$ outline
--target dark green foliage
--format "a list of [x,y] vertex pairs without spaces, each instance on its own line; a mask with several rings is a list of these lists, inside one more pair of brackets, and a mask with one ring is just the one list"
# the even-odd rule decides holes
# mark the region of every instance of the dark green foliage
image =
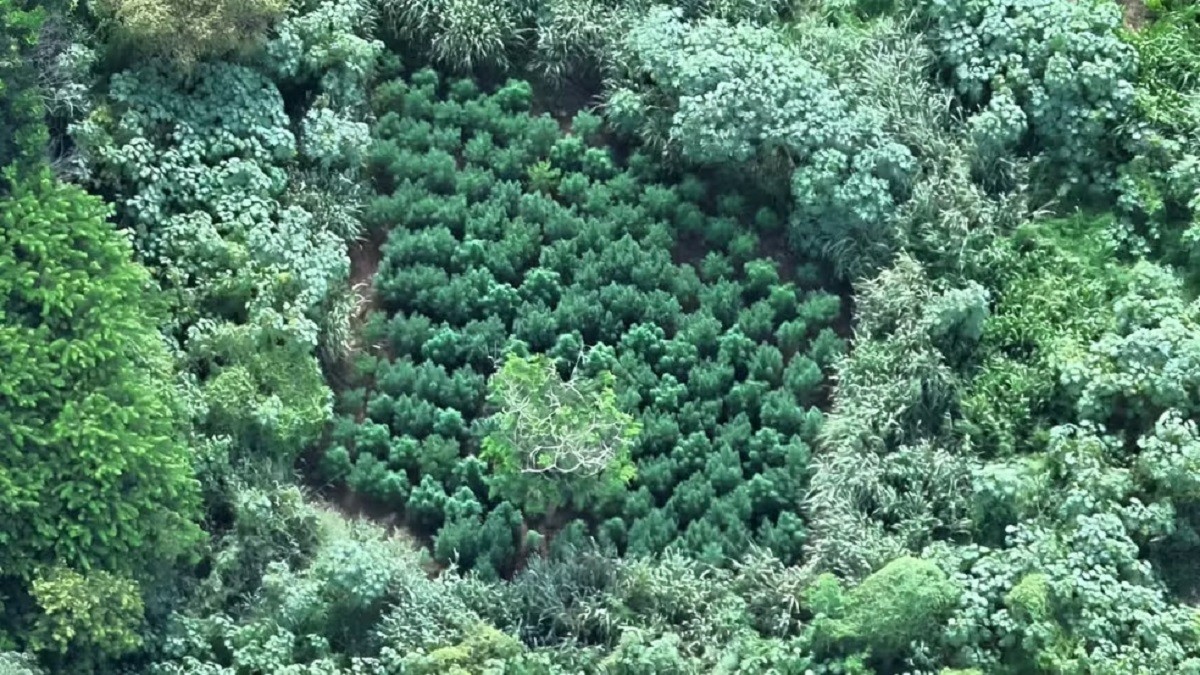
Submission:
[[[767,467],[747,445],[755,432],[773,433],[761,446],[799,444],[812,437],[819,403],[827,365],[843,347],[828,327],[840,316],[840,299],[824,292],[805,296],[781,277],[782,263],[766,256],[757,241],[740,237],[738,221],[754,208],[740,195],[727,193],[710,213],[704,183],[694,177],[679,187],[650,181],[622,165],[608,148],[595,145],[600,129],[596,116],[576,115],[570,136],[529,113],[528,86],[513,81],[489,95],[461,82],[442,82],[425,70],[379,87],[375,97],[378,140],[368,161],[379,196],[369,208],[383,227],[402,217],[407,227],[391,231],[375,283],[386,314],[371,320],[394,360],[378,362],[358,434],[329,450],[322,464],[331,478],[345,478],[357,491],[382,498],[391,473],[414,487],[407,497],[407,521],[434,536],[437,557],[502,572],[512,566],[512,547],[489,550],[480,530],[511,519],[492,510],[509,500],[531,521],[564,507],[596,514],[589,532],[633,553],[656,553],[675,541],[718,564],[757,540],[793,560],[805,529],[782,512],[802,494],[806,481],[803,462],[772,482],[777,501],[755,507],[745,482]],[[472,456],[486,429],[475,423],[496,410],[483,404],[483,376],[509,351],[511,363],[544,353],[556,360],[558,375],[594,378],[605,370],[613,375],[613,410],[629,414],[644,430],[630,448],[638,474],[628,489],[649,488],[657,507],[646,512],[621,509],[622,481],[592,485],[495,468],[489,494],[474,492],[480,512],[456,518],[449,513],[459,489],[451,475]],[[698,267],[672,262],[681,237],[674,218],[684,205],[699,222],[696,233],[717,247]],[[462,159],[458,164],[431,143],[437,133],[460,139]],[[792,319],[798,329],[777,338],[777,322]]]
[[0,4],[0,172],[0,194],[6,194],[11,186],[7,184],[9,179],[39,168],[45,160],[48,137],[43,121],[44,110],[40,93],[37,86],[37,72],[33,57],[45,16],[45,8],[25,0],[3,0]]
[[505,502],[493,510],[484,519],[481,514],[482,508],[472,495],[467,502],[473,509],[462,510],[454,501],[460,498],[458,492],[446,506],[448,515],[446,525],[440,529],[434,543],[434,558],[444,564],[454,563],[462,568],[474,568],[482,578],[495,579],[499,574],[508,574],[516,554],[517,532],[522,522],[519,512],[510,504]]
[[[286,674],[572,675],[576,673],[1041,675],[1200,673],[1195,557],[1200,535],[1200,303],[1199,12],[1182,0],[702,0],[379,0],[204,0],[168,17],[172,1],[0,2],[0,165],[14,197],[0,202],[0,284],[10,286],[0,332],[0,527],[0,669],[2,673]],[[99,201],[43,176],[53,169],[114,201],[113,224]],[[176,54],[176,61],[123,62],[147,52]]]

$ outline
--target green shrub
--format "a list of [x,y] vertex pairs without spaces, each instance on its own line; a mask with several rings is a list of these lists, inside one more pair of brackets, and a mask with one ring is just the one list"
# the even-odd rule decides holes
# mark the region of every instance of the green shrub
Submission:
[[[0,431],[7,440],[0,451],[0,500],[7,525],[0,537],[0,567],[6,575],[28,580],[43,566],[53,564],[85,569],[138,572],[146,565],[187,552],[197,541],[198,489],[179,427],[183,411],[168,357],[156,335],[155,317],[146,310],[147,271],[131,261],[131,247],[105,220],[111,211],[100,199],[45,176],[16,184],[12,197],[0,204],[0,288],[5,299],[0,328],[0,357],[10,365],[0,378],[8,402],[0,412]],[[55,494],[55,508],[46,508],[48,494]]]
[[282,17],[287,8],[287,0],[205,0],[201,2],[174,0],[154,0],[147,2],[132,0],[101,0],[94,4],[94,11],[114,28],[127,44],[139,52],[168,56],[188,66],[208,56],[221,56],[236,50],[245,50],[261,39],[276,20]]
[[914,641],[935,639],[942,622],[952,613],[961,590],[935,564],[929,561],[907,557],[893,560],[852,589],[846,596],[845,623],[846,638],[865,644],[877,657],[900,654]]
[[1044,156],[1041,165],[1047,175],[1072,187],[1085,187],[1088,180],[1103,179],[1120,157],[1121,143],[1117,130],[1133,107],[1136,54],[1118,35],[1122,14],[1114,2],[1074,2],[1067,0],[976,0],[969,2],[934,0],[924,6],[930,43],[963,101],[977,111],[971,123],[977,133],[1006,152],[1030,152]]
[[32,592],[40,611],[29,637],[30,649],[36,652],[47,652],[80,663],[106,657],[118,657],[132,652],[141,645],[141,637],[138,632],[143,620],[144,609],[138,586],[134,581],[100,571],[84,575],[72,570],[59,567],[42,574],[32,582]]

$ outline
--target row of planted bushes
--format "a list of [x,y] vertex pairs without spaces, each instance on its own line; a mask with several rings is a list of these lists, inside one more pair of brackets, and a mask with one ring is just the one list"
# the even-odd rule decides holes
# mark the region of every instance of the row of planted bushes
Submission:
[[[644,155],[606,146],[598,117],[582,111],[566,124],[532,112],[532,89],[514,80],[488,94],[469,80],[444,81],[428,69],[378,86],[373,101],[378,121],[366,168],[379,195],[365,210],[366,227],[389,231],[374,289],[378,308],[368,320],[356,369],[360,385],[342,393],[332,444],[321,462],[325,476],[400,512],[413,529],[432,536],[439,561],[506,572],[514,565],[521,525],[550,530],[570,513],[586,513],[590,534],[619,552],[658,553],[676,544],[714,563],[736,555],[754,541],[790,561],[797,560],[806,534],[794,507],[805,487],[810,446],[821,425],[826,375],[845,344],[832,328],[843,314],[841,298],[814,287],[819,269],[776,254],[781,217],[769,200],[727,188],[722,180],[669,176]],[[564,375],[614,373],[619,407],[634,414],[642,430],[631,452],[638,474],[627,487],[581,496],[562,505],[512,504],[496,498],[487,466],[476,456],[488,414],[487,379],[507,353],[549,355]]]

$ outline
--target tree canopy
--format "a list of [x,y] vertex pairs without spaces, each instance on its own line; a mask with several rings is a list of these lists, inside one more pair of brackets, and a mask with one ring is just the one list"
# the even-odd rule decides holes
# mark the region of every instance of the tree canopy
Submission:
[[0,651],[0,673],[110,675],[564,674],[1035,675],[1200,673],[1196,559],[1200,537],[1200,300],[1200,57],[1200,9],[1186,0],[360,0],[0,0]]

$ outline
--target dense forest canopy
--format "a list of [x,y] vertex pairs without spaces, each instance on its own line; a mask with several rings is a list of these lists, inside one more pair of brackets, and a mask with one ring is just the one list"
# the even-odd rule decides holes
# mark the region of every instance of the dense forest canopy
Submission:
[[1200,675],[1200,201],[1200,7],[1180,0],[0,0],[0,578],[0,675],[533,675],[602,674],[953,675]]

